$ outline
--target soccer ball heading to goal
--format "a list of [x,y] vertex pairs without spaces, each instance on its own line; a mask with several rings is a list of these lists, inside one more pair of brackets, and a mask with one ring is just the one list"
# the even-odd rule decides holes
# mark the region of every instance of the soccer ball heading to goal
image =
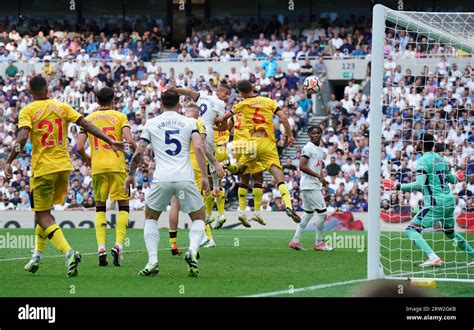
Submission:
[[311,94],[317,94],[321,91],[322,87],[322,82],[315,76],[309,76],[304,80],[304,84],[303,84],[305,92]]

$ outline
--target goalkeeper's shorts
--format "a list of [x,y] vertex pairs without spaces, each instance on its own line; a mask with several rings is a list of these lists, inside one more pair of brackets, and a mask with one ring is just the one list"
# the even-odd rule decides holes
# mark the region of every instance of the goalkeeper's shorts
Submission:
[[453,228],[455,224],[454,215],[454,211],[455,207],[453,204],[448,206],[432,206],[421,209],[415,216],[412,221],[414,224],[420,225],[424,228],[432,228],[436,222],[441,222],[443,228]]

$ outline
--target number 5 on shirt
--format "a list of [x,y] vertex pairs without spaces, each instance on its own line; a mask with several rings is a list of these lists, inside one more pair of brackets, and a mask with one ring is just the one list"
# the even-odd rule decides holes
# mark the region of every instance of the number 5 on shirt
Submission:
[[167,130],[169,131],[165,131],[165,144],[174,144],[175,146],[175,150],[169,149],[165,150],[166,153],[171,156],[175,156],[175,155],[179,154],[182,148],[181,144],[179,140],[174,138],[171,138],[171,135],[178,134],[179,134],[179,130]]

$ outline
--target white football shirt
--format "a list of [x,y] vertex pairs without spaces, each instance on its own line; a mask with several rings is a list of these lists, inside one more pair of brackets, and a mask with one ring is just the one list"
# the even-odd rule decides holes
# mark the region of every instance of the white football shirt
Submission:
[[173,111],[165,111],[160,115],[149,120],[144,127],[141,138],[149,142],[152,146],[155,157],[156,167],[153,178],[153,182],[171,182],[194,181],[194,175],[190,159],[190,152],[191,136],[193,132],[199,132],[195,119],[186,117]]
[[214,123],[217,116],[225,114],[225,102],[221,100],[215,95],[210,96],[205,92],[200,92],[196,104],[200,107],[199,114],[199,118],[204,124],[206,128],[207,138],[211,145],[214,145]]
[[[323,149],[310,142],[308,142],[304,147],[302,151],[302,157],[308,158],[308,162],[307,164],[310,169],[316,173],[321,174],[321,170],[323,167]],[[317,189],[322,190],[323,187],[321,183],[317,178],[302,172],[301,175],[301,181],[300,190],[306,190]]]

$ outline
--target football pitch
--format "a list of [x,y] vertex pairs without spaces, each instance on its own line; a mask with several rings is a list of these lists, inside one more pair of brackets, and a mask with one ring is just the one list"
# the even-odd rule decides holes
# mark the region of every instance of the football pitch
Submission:
[[[302,241],[308,251],[297,251],[287,248],[294,232],[289,230],[254,230],[222,229],[213,231],[217,247],[210,249],[200,249],[201,257],[199,261],[200,272],[197,278],[188,277],[186,264],[181,256],[172,256],[169,251],[168,234],[164,227],[160,231],[159,255],[160,273],[153,277],[142,277],[137,275],[147,261],[142,229],[129,229],[122,268],[113,266],[110,252],[108,256],[109,263],[108,267],[99,267],[96,250],[95,231],[91,229],[64,229],[65,234],[71,245],[84,255],[79,267],[79,276],[75,278],[66,278],[65,258],[48,243],[40,268],[36,274],[27,273],[23,268],[31,256],[31,249],[3,246],[0,250],[0,296],[5,297],[234,297],[245,296],[268,297],[338,297],[353,296],[365,281],[367,270],[367,232],[325,232],[325,237],[336,238],[334,252],[317,252],[312,249],[314,231],[306,232]],[[474,296],[474,283],[437,282],[437,289],[430,289],[431,295],[459,297]],[[13,236],[26,235],[32,240],[34,229],[0,229],[0,236],[4,238],[4,243]],[[179,230],[178,244],[184,250],[188,242],[188,230]],[[364,245],[337,247],[337,241],[347,237]],[[114,241],[114,230],[108,229],[107,234],[108,253]],[[437,242],[439,249],[444,242]],[[422,259],[421,252],[416,259]],[[445,260],[451,257],[446,253]]]

